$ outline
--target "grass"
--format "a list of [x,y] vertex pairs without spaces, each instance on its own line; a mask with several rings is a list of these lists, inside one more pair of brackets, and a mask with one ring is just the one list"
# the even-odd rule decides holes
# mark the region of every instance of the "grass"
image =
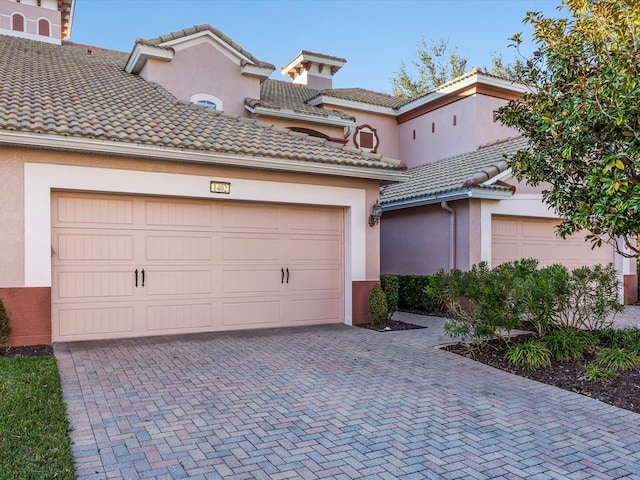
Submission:
[[68,422],[62,397],[59,377],[54,356],[39,357],[19,357],[11,359],[0,359],[0,478],[5,479],[74,479],[74,465],[68,432]]

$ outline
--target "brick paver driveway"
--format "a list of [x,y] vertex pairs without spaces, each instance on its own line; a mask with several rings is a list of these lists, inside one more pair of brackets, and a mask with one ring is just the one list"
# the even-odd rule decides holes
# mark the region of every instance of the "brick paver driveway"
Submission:
[[575,394],[502,372],[434,348],[442,340],[440,319],[427,319],[429,329],[384,333],[344,326],[334,326],[57,345],[55,349],[73,429],[72,436],[79,478],[305,478],[399,478],[403,479],[426,478],[640,478],[640,416]]

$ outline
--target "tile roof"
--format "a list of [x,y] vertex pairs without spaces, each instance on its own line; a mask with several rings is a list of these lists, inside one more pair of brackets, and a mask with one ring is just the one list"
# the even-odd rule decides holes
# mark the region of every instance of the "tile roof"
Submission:
[[396,109],[406,103],[406,99],[397,97],[383,93],[361,88],[343,88],[339,89],[326,89],[321,91],[319,95],[357,102]]
[[135,75],[127,74],[123,69],[128,57],[127,53],[65,42],[60,46],[0,34],[0,70],[2,77],[0,84],[0,130],[63,137],[76,137],[168,148],[179,151],[249,156],[391,170],[399,170],[399,162],[305,135],[189,104],[180,103],[165,90]]
[[328,118],[329,117],[337,117],[344,120],[353,121],[352,116],[336,110],[325,109],[308,105],[306,102],[318,96],[319,91],[306,86],[278,80],[266,79],[261,86],[261,99],[253,99],[247,98],[244,103],[252,108],[260,106],[264,108],[281,111],[282,110],[288,110],[313,116]]
[[161,46],[168,42],[189,36],[202,32],[209,32],[238,52],[243,56],[248,58],[253,63],[258,66],[275,70],[275,66],[273,64],[261,61],[254,56],[219,30],[207,24],[201,24],[178,31],[159,36],[151,39],[137,39],[136,43],[153,46]]
[[435,162],[409,169],[410,180],[404,183],[384,186],[380,200],[382,205],[403,201],[426,199],[430,197],[457,192],[465,192],[472,188],[478,189],[508,190],[508,187],[483,185],[481,184],[507,169],[507,160],[517,151],[526,147],[528,141],[523,138],[516,138],[483,147],[475,151],[439,160]]
[[299,54],[297,55],[312,55],[316,57],[322,58],[339,62],[346,63],[347,61],[346,59],[339,57],[314,52],[306,50],[301,50]]

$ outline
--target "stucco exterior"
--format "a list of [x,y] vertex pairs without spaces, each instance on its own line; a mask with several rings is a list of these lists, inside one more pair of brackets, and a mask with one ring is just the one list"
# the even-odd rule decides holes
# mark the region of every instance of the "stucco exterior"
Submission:
[[199,94],[208,94],[220,98],[224,103],[224,110],[228,113],[243,116],[248,116],[244,103],[245,98],[260,98],[260,83],[259,78],[247,75],[241,75],[239,61],[224,54],[212,44],[213,40],[208,37],[204,36],[184,43],[176,48],[174,57],[169,61],[150,58],[139,75],[147,81],[161,85],[179,100],[185,102],[189,102],[192,95]]

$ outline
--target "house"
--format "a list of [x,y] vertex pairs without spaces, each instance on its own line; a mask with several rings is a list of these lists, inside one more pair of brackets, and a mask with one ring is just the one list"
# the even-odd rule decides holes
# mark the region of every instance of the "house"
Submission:
[[591,252],[580,239],[568,241],[554,237],[555,216],[543,205],[540,190],[514,181],[504,160],[525,143],[515,132],[495,121],[494,110],[522,93],[523,87],[475,70],[411,101],[360,88],[333,88],[333,78],[346,63],[344,58],[303,50],[279,70],[288,80],[272,79],[276,66],[257,58],[213,26],[199,25],[135,43],[129,53],[69,42],[75,0],[0,0],[0,198],[0,294],[12,321],[11,345],[331,323],[357,324],[367,321],[367,295],[382,273],[432,273],[441,268],[466,268],[483,259],[493,265],[527,255],[569,265],[613,261],[625,283],[628,301],[635,290],[635,263],[615,256],[610,246]]
[[620,298],[626,303],[637,302],[636,260],[621,257],[610,244],[594,249],[584,239],[586,231],[564,239],[556,236],[556,226],[561,222],[542,200],[543,185],[534,187],[514,179],[505,161],[527,144],[526,139],[518,138],[519,133],[500,124],[495,117],[495,111],[524,92],[524,87],[475,69],[419,98],[412,99],[399,108],[398,122],[400,131],[400,158],[409,166],[410,182],[383,186],[381,200],[384,214],[381,226],[381,271],[385,273],[408,274],[431,274],[441,269],[468,269],[474,264],[484,260],[490,266],[523,258],[537,258],[541,266],[559,263],[571,268],[611,263],[616,267],[621,285]]
[[[366,300],[371,284],[379,279],[379,227],[367,224],[381,184],[403,180],[406,176],[400,161],[345,145],[343,137],[332,132],[354,123],[350,115],[328,112],[318,124],[323,137],[278,126],[282,110],[253,102],[275,66],[259,60],[213,27],[200,26],[147,41],[138,41],[129,54],[63,41],[71,30],[74,0],[0,1],[0,166],[0,294],[12,321],[11,345],[194,332],[331,323],[352,323],[366,316]],[[244,105],[253,103],[257,118]]]

